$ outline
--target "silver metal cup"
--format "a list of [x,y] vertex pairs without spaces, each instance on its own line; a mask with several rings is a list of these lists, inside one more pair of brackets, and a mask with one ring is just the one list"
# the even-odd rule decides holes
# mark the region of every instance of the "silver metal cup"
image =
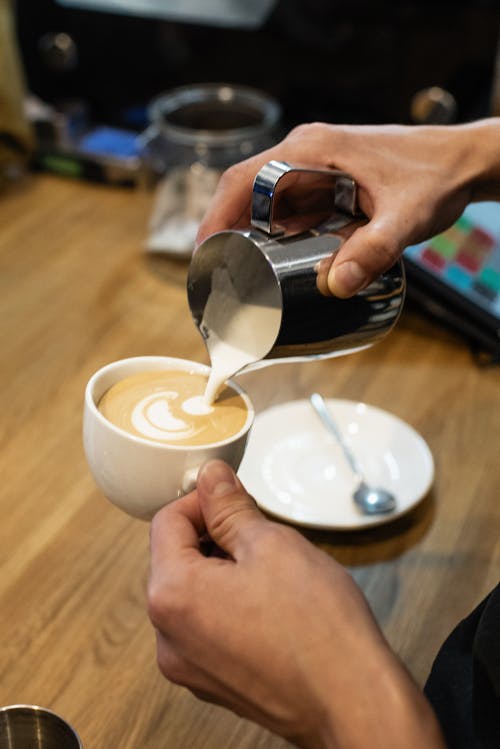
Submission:
[[272,160],[256,175],[252,197],[251,227],[241,230],[225,231],[212,235],[198,249],[191,260],[187,286],[190,309],[210,354],[215,341],[222,341],[236,348],[249,348],[245,370],[284,358],[303,359],[332,357],[363,349],[378,341],[390,331],[400,315],[405,295],[405,277],[401,260],[351,299],[322,295],[317,288],[317,263],[338,251],[344,242],[367,218],[357,211],[357,186],[350,176],[340,171],[308,169]]
[[45,708],[32,705],[18,704],[0,707],[0,749],[84,749],[76,731],[63,719],[55,713]]

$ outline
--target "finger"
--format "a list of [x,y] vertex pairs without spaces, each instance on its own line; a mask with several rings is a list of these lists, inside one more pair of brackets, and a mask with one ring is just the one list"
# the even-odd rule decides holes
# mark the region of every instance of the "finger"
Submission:
[[157,633],[157,661],[159,669],[163,676],[173,683],[187,688],[198,699],[230,709],[242,716],[249,711],[245,709],[247,701],[245,697],[241,698],[235,690],[222,679],[217,678],[215,673],[205,673],[194,660],[185,658],[178,646],[174,646],[168,639]]
[[186,659],[183,654],[182,649],[175,638],[173,640],[156,629],[157,655],[157,661],[159,669],[163,676],[173,683],[190,688],[204,688],[206,680],[201,670],[197,667],[196,662]]
[[332,294],[341,298],[349,298],[364,288],[378,276],[394,264],[403,251],[405,244],[400,244],[405,232],[387,217],[383,220],[372,219],[369,223],[362,227],[358,228],[339,250],[327,272],[327,286]]
[[257,172],[273,157],[270,149],[235,165],[226,170],[220,178],[216,191],[211,201],[199,228],[195,243],[197,248],[202,241],[215,232],[233,228],[239,228],[249,226],[253,185]]
[[328,283],[328,275],[334,259],[334,252],[331,255],[321,260],[316,267],[317,276],[316,281],[317,287],[321,294],[325,296],[332,296]]
[[253,184],[256,174],[267,163],[272,160],[278,160],[309,165],[311,168],[332,166],[326,156],[325,138],[327,133],[330,146],[333,150],[333,139],[342,135],[342,131],[320,124],[309,124],[293,128],[283,140],[266,150],[229,168],[222,176],[215,194],[200,225],[196,242],[196,247],[211,234],[225,229],[238,228],[249,225]]
[[248,494],[235,474],[227,464],[219,460],[209,462],[202,467],[198,476],[197,487],[200,504],[208,532],[219,547],[236,559],[240,558],[253,539],[258,528],[268,522],[258,509],[252,497]]
[[152,520],[150,532],[151,562],[152,576],[156,570],[161,570],[172,561],[178,560],[180,555],[200,554],[200,538],[206,530],[199,502],[198,493],[195,491],[163,507]]

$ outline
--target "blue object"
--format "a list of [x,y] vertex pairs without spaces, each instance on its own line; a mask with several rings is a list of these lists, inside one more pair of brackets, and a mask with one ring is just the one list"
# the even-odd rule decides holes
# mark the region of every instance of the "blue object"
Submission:
[[105,126],[101,126],[96,128],[84,136],[79,142],[79,150],[85,153],[90,154],[106,156],[125,157],[137,156],[139,152],[136,133],[128,131]]
[[446,270],[445,275],[447,279],[451,284],[453,286],[462,290],[466,291],[470,290],[472,283],[472,277],[467,272],[457,265],[451,264]]

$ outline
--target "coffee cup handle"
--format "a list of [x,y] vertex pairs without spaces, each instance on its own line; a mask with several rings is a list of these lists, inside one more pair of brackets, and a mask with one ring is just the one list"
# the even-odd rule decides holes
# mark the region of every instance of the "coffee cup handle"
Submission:
[[184,474],[182,481],[182,491],[187,494],[192,491],[196,488],[196,483],[199,470],[200,466],[187,469]]

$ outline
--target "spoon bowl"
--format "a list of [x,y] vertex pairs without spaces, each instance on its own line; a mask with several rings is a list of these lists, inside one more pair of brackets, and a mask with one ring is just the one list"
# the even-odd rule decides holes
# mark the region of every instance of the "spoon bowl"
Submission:
[[353,500],[360,510],[365,514],[370,515],[383,514],[393,512],[396,508],[396,501],[394,495],[387,490],[380,487],[370,487],[362,480],[353,494]]
[[311,405],[327,429],[337,440],[352,471],[359,478],[359,483],[353,494],[353,501],[362,513],[368,515],[388,514],[396,509],[397,503],[393,494],[386,489],[379,487],[372,487],[368,485],[354,455],[348,446],[338,426],[332,416],[323,397],[318,393],[313,393],[310,398]]

